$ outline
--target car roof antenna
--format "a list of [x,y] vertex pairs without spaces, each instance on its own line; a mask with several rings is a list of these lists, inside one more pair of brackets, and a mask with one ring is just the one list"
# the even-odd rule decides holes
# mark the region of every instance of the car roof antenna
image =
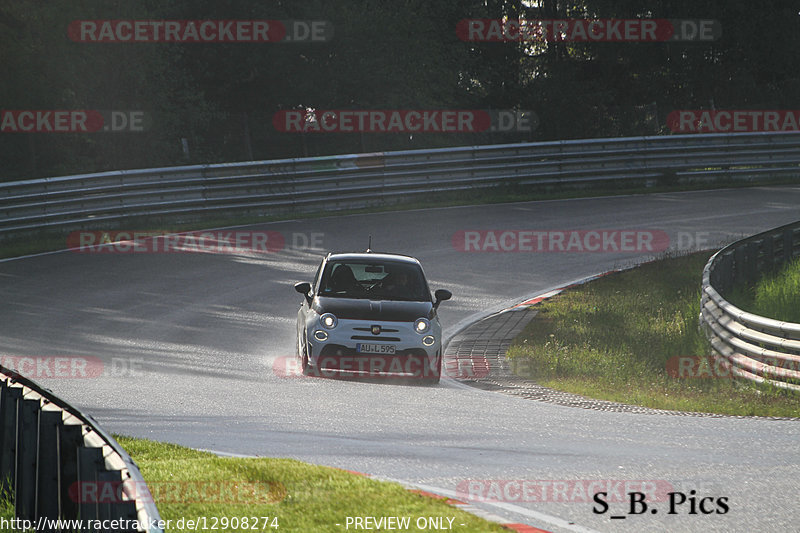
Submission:
[[366,253],[370,253],[372,252],[371,247],[371,243],[372,237],[373,236],[369,235],[368,248],[367,247]]

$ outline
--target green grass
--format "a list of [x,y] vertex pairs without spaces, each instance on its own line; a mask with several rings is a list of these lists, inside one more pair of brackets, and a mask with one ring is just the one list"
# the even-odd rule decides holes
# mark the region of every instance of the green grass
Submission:
[[758,315],[788,322],[800,323],[800,259],[788,262],[783,268],[776,272],[766,275],[757,281],[753,286],[734,289],[729,297],[732,304],[742,309]]
[[676,378],[667,371],[669,362],[683,356],[709,356],[710,346],[698,326],[702,270],[711,253],[702,252],[686,256],[667,258],[646,264],[632,270],[614,274],[564,292],[539,304],[538,314],[515,340],[508,353],[512,367],[518,374],[545,386],[596,398],[662,409],[741,415],[779,416],[800,417],[800,395],[778,389],[720,377]]
[[[162,519],[172,521],[171,532],[187,530],[174,527],[179,519],[205,520],[209,528],[215,519],[221,527],[226,519],[229,526],[221,529],[228,531],[245,530],[240,522],[238,529],[230,526],[232,520],[247,517],[270,517],[263,528],[263,519],[259,518],[257,531],[294,532],[340,532],[344,530],[347,516],[409,516],[413,525],[418,517],[456,517],[457,530],[472,532],[500,532],[508,530],[450,506],[444,501],[409,492],[398,484],[382,482],[328,467],[310,465],[290,459],[250,458],[228,458],[175,445],[125,437],[116,437],[138,465],[152,493]],[[218,487],[223,487],[225,495],[199,501],[198,494],[213,494]]]
[[[0,519],[9,522],[15,517],[13,500],[8,494],[0,495]],[[13,529],[9,527],[0,527],[0,531],[5,532],[15,532],[19,530]]]
[[24,530],[14,527],[10,527],[11,522],[15,517],[15,509],[12,495],[5,490],[0,491],[0,519],[4,520],[6,523],[0,526],[0,532],[5,533],[37,533],[32,529]]

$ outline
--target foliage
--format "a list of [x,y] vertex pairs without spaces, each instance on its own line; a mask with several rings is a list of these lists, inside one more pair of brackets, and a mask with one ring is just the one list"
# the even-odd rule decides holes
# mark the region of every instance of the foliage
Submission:
[[778,271],[765,275],[752,286],[741,287],[735,288],[730,298],[732,303],[742,309],[758,315],[787,322],[800,323],[800,260],[796,259],[786,264]]
[[[767,0],[756,5],[742,0],[658,0],[532,0],[453,0],[449,2],[345,0],[337,2],[217,2],[210,0],[174,0],[131,2],[99,0],[21,0],[0,5],[0,58],[5,69],[0,91],[3,110],[46,109],[144,110],[153,122],[146,132],[112,133],[0,133],[0,180],[128,168],[489,143],[666,133],[665,118],[671,110],[706,108],[799,108],[800,57],[792,52],[800,43],[797,8],[778,0]],[[722,38],[710,43],[572,43],[464,42],[454,31],[460,19],[501,18],[713,18],[723,26]],[[539,125],[533,132],[469,134],[375,134],[341,133],[325,135],[277,133],[271,121],[278,110],[305,109],[530,109],[538,113]],[[66,33],[70,21],[87,19],[215,19],[328,20],[334,27],[333,39],[325,43],[117,44],[71,42]],[[182,138],[188,143],[188,155],[183,152]]]

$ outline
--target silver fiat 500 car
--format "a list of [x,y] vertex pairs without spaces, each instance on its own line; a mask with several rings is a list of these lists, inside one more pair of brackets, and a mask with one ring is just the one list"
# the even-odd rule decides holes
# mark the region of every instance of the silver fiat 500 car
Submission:
[[295,283],[295,290],[304,296],[297,318],[297,353],[303,374],[332,376],[344,373],[357,376],[393,376],[415,378],[431,383],[439,383],[442,366],[442,335],[437,313],[438,304],[452,297],[450,291],[438,289],[432,298],[419,260],[408,256],[367,251],[362,253],[346,253],[328,254],[320,264],[313,282]]

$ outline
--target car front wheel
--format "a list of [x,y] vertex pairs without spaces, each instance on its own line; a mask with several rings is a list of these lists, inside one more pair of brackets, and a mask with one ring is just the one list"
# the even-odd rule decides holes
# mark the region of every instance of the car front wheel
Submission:
[[310,375],[310,370],[307,346],[307,344],[305,341],[305,333],[298,335],[296,347],[296,356],[299,361],[301,369],[303,375]]
[[304,336],[304,341],[301,347],[301,368],[303,375],[309,376],[311,372],[311,369],[309,363],[308,349],[307,342],[305,342],[305,333]]
[[443,356],[441,351],[439,351],[435,362],[433,371],[430,379],[427,380],[427,383],[434,385],[439,383],[441,375],[442,367],[442,362]]

